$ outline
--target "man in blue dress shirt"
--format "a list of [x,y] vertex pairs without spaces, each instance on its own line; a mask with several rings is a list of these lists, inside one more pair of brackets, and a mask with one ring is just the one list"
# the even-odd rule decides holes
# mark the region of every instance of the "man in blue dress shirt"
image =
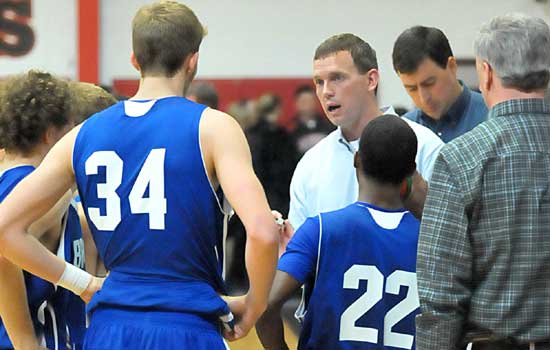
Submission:
[[393,50],[393,65],[405,88],[417,108],[405,114],[404,117],[427,127],[435,133],[446,143],[459,136],[469,131],[486,119],[488,111],[481,94],[470,90],[463,82],[457,79],[457,64],[447,38],[441,30],[431,27],[415,26],[404,31],[396,40]]

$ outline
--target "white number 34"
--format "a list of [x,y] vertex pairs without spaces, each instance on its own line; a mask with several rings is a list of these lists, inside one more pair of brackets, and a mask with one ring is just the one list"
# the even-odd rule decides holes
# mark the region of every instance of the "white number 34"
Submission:
[[[166,149],[152,149],[141,168],[128,197],[131,214],[149,214],[149,228],[153,230],[165,230],[165,215],[167,211],[167,202],[165,197],[164,174],[164,162]],[[101,215],[99,207],[88,207],[88,216],[98,230],[111,231],[115,230],[121,220],[121,200],[116,191],[122,183],[123,175],[123,160],[113,151],[96,151],[85,161],[85,175],[97,175],[100,166],[106,168],[105,182],[97,185],[97,197],[105,200],[105,215]],[[149,197],[144,197],[147,187],[149,187]]]
[[[359,280],[368,280],[368,286],[366,292],[342,313],[340,327],[340,340],[359,341],[378,344],[378,329],[372,328],[355,326],[356,321],[366,313],[383,298],[384,277],[377,267],[369,265],[354,265],[344,273],[343,287],[347,289],[359,289]],[[386,313],[384,319],[384,346],[411,349],[414,339],[413,335],[392,332],[392,327],[419,307],[416,274],[412,272],[397,270],[387,277],[385,292],[390,294],[399,295],[400,286],[408,286],[408,291],[406,297]]]

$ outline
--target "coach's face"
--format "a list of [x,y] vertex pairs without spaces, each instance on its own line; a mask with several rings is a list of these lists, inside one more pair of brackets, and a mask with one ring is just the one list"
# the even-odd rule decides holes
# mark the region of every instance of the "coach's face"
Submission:
[[349,51],[339,51],[337,53],[315,60],[313,66],[313,78],[316,89],[317,96],[327,117],[334,125],[339,126],[345,129],[353,128],[366,112],[369,99],[369,93],[375,94],[369,90],[369,77],[370,71],[362,75],[357,69]]
[[455,57],[449,57],[446,68],[442,68],[430,58],[425,58],[419,65],[417,69],[414,73],[398,73],[404,87],[416,106],[433,119],[438,120],[448,111],[457,98],[456,94],[457,80],[456,76],[457,68]]

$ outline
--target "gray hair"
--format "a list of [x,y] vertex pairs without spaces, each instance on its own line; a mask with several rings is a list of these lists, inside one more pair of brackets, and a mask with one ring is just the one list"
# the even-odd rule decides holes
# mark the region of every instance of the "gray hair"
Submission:
[[550,79],[550,29],[543,19],[519,14],[510,14],[496,17],[482,26],[474,44],[475,55],[490,64],[502,81],[504,86],[516,88],[521,91],[528,92],[546,88]]

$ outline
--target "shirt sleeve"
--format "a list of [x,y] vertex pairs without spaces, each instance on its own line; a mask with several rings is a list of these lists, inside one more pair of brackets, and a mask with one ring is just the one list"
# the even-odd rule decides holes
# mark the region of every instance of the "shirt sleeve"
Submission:
[[463,325],[468,313],[472,290],[472,249],[468,236],[468,220],[463,192],[458,183],[453,177],[453,171],[442,154],[435,163],[433,176],[430,184],[422,219],[417,254],[417,275],[421,312],[416,321],[416,345],[418,349],[432,350],[458,349],[463,335]]
[[306,192],[304,188],[304,184],[305,178],[302,170],[303,166],[302,162],[299,162],[296,168],[291,181],[290,188],[290,200],[288,218],[291,224],[296,231],[310,215],[308,215]]
[[303,284],[315,273],[315,268],[317,263],[320,231],[319,216],[306,220],[302,226],[298,229],[290,241],[285,252],[281,257],[278,264],[278,270],[288,273],[298,281]]
[[435,162],[442,148],[445,144],[436,134],[426,127],[416,123],[413,127],[418,140],[418,150],[416,159],[417,165],[417,169],[424,179],[429,182],[431,178]]

